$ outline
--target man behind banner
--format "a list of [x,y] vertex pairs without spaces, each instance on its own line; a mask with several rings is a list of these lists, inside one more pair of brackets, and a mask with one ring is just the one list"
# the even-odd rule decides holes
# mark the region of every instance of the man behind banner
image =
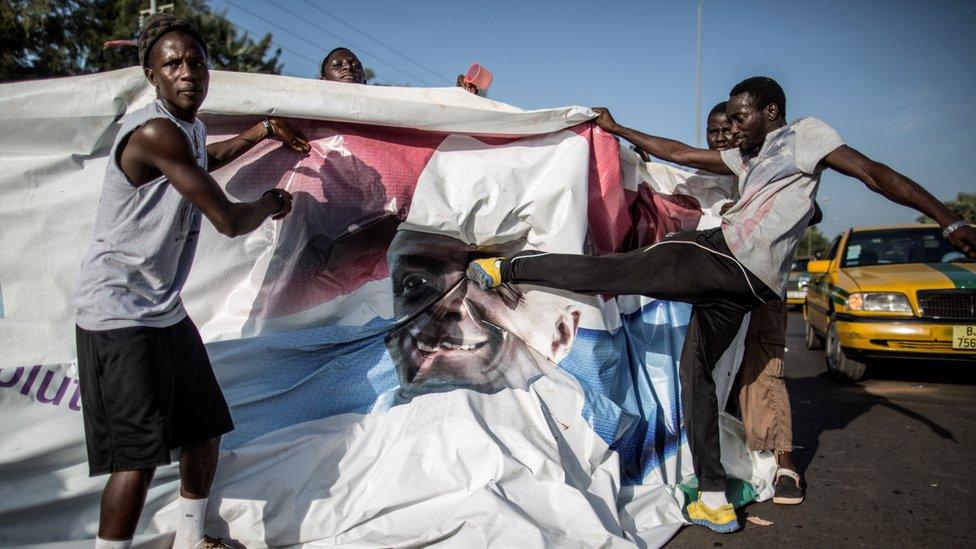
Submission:
[[681,357],[681,381],[685,414],[690,422],[689,441],[701,497],[687,507],[689,520],[718,532],[738,531],[738,520],[725,495],[726,475],[720,459],[717,399],[712,370],[737,333],[745,314],[765,303],[782,299],[789,265],[800,238],[815,213],[814,199],[822,170],[827,166],[857,179],[890,200],[911,207],[939,222],[947,239],[970,258],[976,257],[976,231],[917,183],[844,144],[837,132],[818,119],[803,118],[787,124],[785,116],[785,93],[772,78],[753,77],[738,84],[731,91],[727,108],[737,148],[722,150],[697,149],[672,140],[651,136],[617,124],[606,109],[599,108],[596,123],[605,131],[623,137],[657,158],[719,174],[738,176],[742,197],[724,214],[721,228],[672,234],[659,243],[633,252],[600,257],[526,252],[507,258],[476,259],[469,265],[468,276],[484,287],[496,287],[506,282],[535,284],[580,292],[632,294],[690,303],[694,306]]
[[320,67],[320,80],[359,84],[367,84],[366,79],[365,70],[360,60],[352,51],[345,47],[337,47],[332,50],[324,57]]
[[79,368],[90,475],[111,473],[102,495],[97,547],[129,547],[156,466],[170,463],[170,451],[180,446],[181,514],[174,547],[221,546],[221,542],[202,535],[205,509],[216,466],[220,436],[233,429],[232,420],[198,332],[182,305],[180,293],[191,267],[203,213],[222,234],[232,237],[254,231],[268,216],[279,220],[291,211],[291,194],[279,189],[269,190],[255,202],[231,203],[208,172],[227,164],[268,136],[284,142],[296,151],[308,152],[308,141],[282,121],[267,119],[230,140],[206,145],[205,128],[195,115],[208,93],[209,77],[206,45],[196,30],[186,22],[166,13],[150,16],[139,38],[139,55],[146,77],[156,90],[157,100],[125,117],[112,148],[94,226],[94,242],[83,260],[74,298]]

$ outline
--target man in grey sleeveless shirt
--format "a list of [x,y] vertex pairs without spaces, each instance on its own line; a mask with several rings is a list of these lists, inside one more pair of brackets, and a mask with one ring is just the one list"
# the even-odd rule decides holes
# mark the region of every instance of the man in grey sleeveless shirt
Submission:
[[186,22],[166,13],[151,16],[139,38],[139,53],[146,77],[156,89],[157,100],[125,117],[110,154],[94,228],[94,241],[83,261],[74,298],[79,371],[90,475],[111,473],[102,495],[97,547],[129,547],[156,466],[170,463],[170,450],[180,447],[181,515],[175,547],[220,546],[202,533],[207,499],[215,471],[221,435],[233,429],[231,417],[198,332],[185,311],[180,296],[194,256],[202,214],[223,234],[232,237],[253,231],[269,217],[280,220],[291,211],[292,196],[282,189],[271,189],[254,202],[232,203],[208,172],[227,164],[266,138],[278,139],[302,154],[310,149],[306,139],[281,120],[267,119],[230,140],[206,145],[205,128],[195,116],[208,91],[209,77],[206,45],[196,30]]

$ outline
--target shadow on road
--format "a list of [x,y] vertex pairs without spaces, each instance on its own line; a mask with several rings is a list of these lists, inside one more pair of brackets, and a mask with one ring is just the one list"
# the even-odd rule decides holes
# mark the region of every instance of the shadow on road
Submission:
[[923,383],[931,383],[955,385],[976,385],[976,360],[970,362],[948,361],[912,360],[891,360],[882,362],[870,363],[866,373],[866,380],[880,380]]
[[788,345],[797,351],[787,353],[786,366],[788,376],[786,381],[793,410],[795,457],[799,469],[804,472],[816,454],[824,432],[844,429],[853,421],[877,407],[887,408],[920,425],[942,439],[959,443],[951,430],[908,406],[923,394],[928,398],[936,393],[953,387],[932,387],[936,385],[963,386],[976,385],[976,366],[971,363],[919,360],[891,360],[870,364],[864,381],[858,382],[835,378],[827,372],[822,357],[822,351],[807,351],[802,348],[802,317],[793,314],[787,331]]
[[[824,431],[843,430],[853,421],[876,407],[888,408],[922,425],[940,438],[958,442],[951,431],[928,417],[892,400],[888,397],[869,390],[871,382],[853,383],[836,380],[825,371],[814,377],[789,378],[787,383],[794,409],[794,444],[798,447],[793,454],[801,472],[805,470],[816,454]],[[818,408],[827,409],[830,413],[807,413]]]

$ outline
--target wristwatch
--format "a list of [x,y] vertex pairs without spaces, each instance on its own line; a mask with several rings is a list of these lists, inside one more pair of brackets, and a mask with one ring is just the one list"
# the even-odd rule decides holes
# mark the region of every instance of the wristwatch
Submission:
[[943,237],[948,239],[951,234],[960,228],[967,225],[966,221],[962,220],[959,220],[947,226],[942,232]]
[[269,118],[265,117],[262,122],[263,125],[266,131],[266,137],[271,139],[274,135],[274,130]]

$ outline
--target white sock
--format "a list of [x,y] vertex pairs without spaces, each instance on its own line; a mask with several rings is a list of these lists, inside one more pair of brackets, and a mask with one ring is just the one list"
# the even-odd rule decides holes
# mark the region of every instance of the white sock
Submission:
[[702,500],[703,504],[713,509],[720,507],[729,503],[727,499],[724,491],[702,491],[700,494],[700,499]]
[[132,543],[132,539],[124,540],[106,540],[96,536],[95,545],[95,549],[129,549]]
[[177,529],[173,547],[176,549],[191,549],[197,545],[204,537],[204,522],[207,503],[209,499],[188,499],[180,496],[179,503],[180,520]]

